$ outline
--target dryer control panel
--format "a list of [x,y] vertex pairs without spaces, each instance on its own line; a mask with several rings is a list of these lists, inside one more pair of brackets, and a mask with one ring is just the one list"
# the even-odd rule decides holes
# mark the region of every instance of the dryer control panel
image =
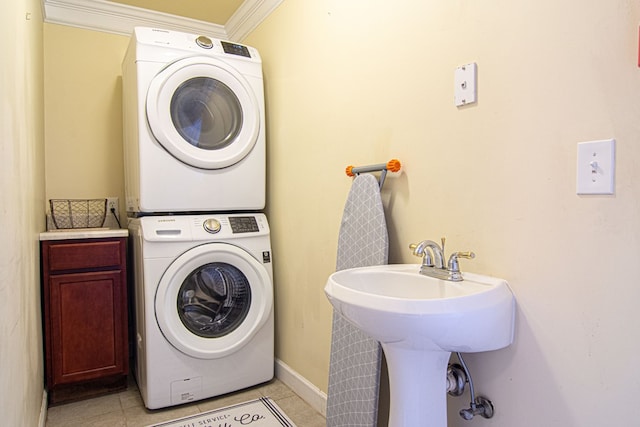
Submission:
[[230,54],[251,58],[248,47],[243,45],[221,41],[221,44],[225,53]]

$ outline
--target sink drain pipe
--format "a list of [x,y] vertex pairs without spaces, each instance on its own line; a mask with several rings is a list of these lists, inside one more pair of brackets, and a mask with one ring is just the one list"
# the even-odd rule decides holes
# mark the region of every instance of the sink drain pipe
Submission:
[[488,399],[482,396],[475,396],[475,392],[472,378],[461,354],[458,351],[456,354],[461,364],[450,364],[447,371],[447,391],[449,395],[456,397],[462,395],[464,391],[465,383],[469,383],[470,394],[471,400],[469,408],[460,410],[459,415],[466,420],[471,420],[475,415],[479,415],[485,418],[492,418],[494,414],[494,408],[492,402]]

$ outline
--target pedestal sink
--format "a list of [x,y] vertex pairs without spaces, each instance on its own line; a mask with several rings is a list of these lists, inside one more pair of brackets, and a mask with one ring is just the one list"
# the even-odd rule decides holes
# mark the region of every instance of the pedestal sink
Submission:
[[331,275],[324,290],[333,307],[349,321],[381,344],[388,364],[391,397],[389,427],[447,427],[446,398],[446,371],[451,352],[484,352],[506,347],[513,342],[515,299],[505,280],[463,272],[464,282],[451,282],[419,274],[420,264],[398,264],[342,270]]

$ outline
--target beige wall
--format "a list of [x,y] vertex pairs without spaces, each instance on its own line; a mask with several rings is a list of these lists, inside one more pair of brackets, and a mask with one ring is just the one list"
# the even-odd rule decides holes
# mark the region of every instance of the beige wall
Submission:
[[[268,213],[272,230],[277,301],[277,356],[319,387],[326,391],[330,344],[331,308],[322,291],[327,277],[334,269],[338,228],[350,181],[343,173],[345,165],[380,163],[397,156],[403,163],[404,174],[387,182],[383,191],[391,230],[391,262],[418,262],[407,249],[410,242],[447,236],[448,250],[474,250],[478,258],[462,262],[462,269],[507,278],[518,300],[517,338],[509,349],[467,357],[479,393],[489,396],[497,408],[494,420],[474,420],[474,424],[518,427],[628,425],[640,388],[640,378],[635,365],[640,344],[637,338],[640,262],[639,186],[640,82],[637,61],[640,6],[630,0],[507,2],[285,1],[245,42],[259,48],[264,60],[268,125]],[[579,197],[575,194],[576,143],[605,138],[617,139],[616,195]],[[478,104],[459,109],[453,106],[453,75],[455,67],[470,62],[478,62]],[[450,401],[450,426],[467,425],[456,413],[468,404],[468,396]]]
[[2,3],[0,7],[0,135],[0,192],[2,199],[0,210],[0,404],[1,424],[9,426],[36,426],[43,421],[40,417],[43,398],[43,359],[40,306],[39,255],[39,232],[44,230],[44,212],[43,115],[42,19],[40,2],[36,0],[16,0]]
[[119,197],[122,217],[124,213],[124,181],[122,145],[122,99],[121,64],[128,42],[128,37],[52,24],[44,24],[46,175],[46,198],[72,198]]

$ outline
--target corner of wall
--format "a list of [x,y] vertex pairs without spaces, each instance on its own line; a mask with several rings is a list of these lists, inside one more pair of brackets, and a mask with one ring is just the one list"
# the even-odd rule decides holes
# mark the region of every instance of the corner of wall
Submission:
[[276,358],[275,372],[275,376],[304,400],[314,409],[326,417],[326,407],[327,395],[305,378],[282,361]]

